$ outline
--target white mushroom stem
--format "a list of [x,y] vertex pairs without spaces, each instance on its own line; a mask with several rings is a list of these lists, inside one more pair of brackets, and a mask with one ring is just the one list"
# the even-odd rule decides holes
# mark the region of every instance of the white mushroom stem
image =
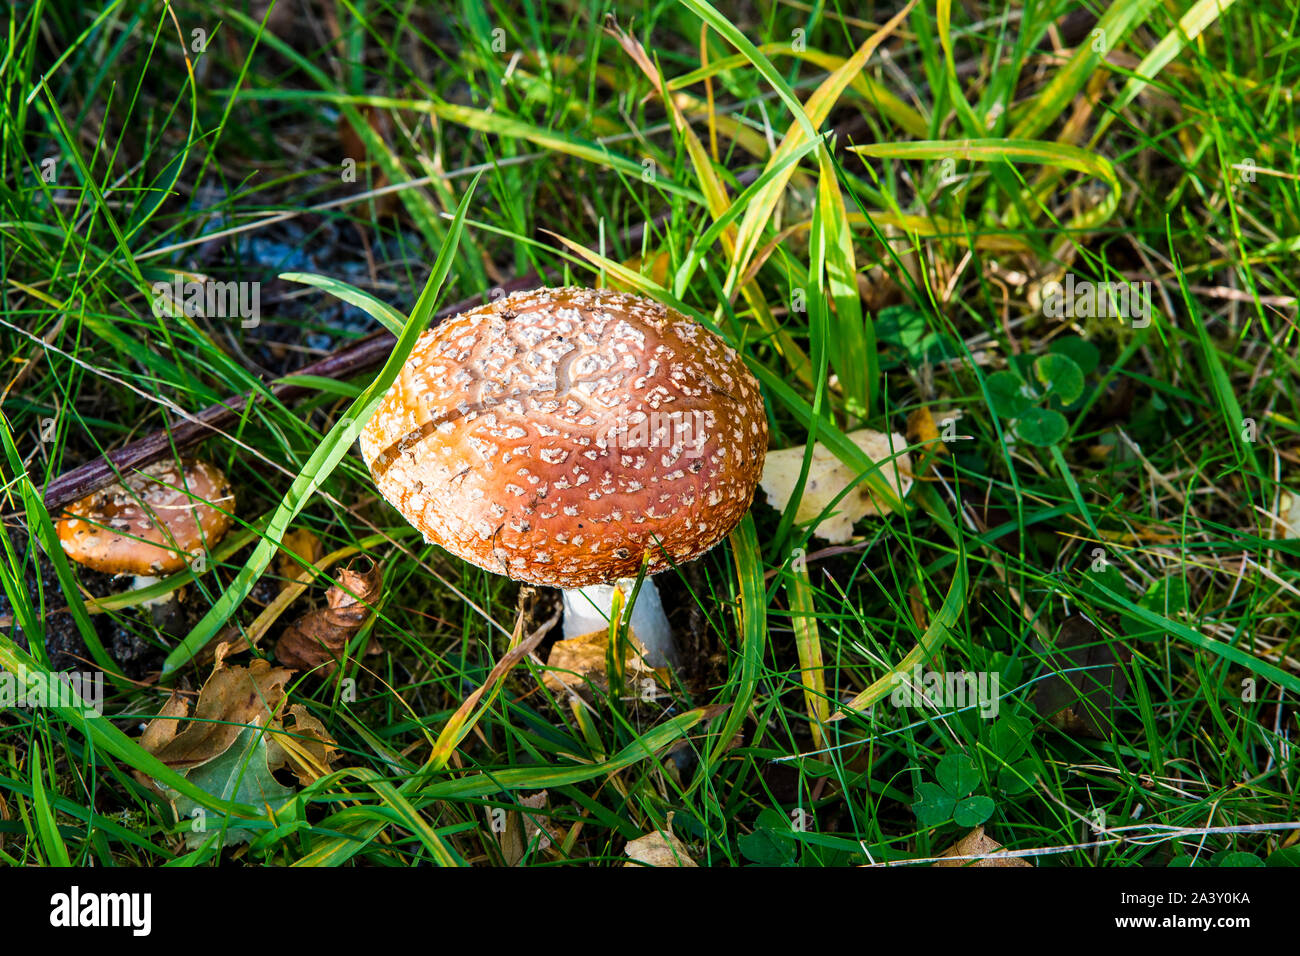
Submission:
[[[635,579],[625,578],[611,584],[600,584],[563,591],[563,636],[566,640],[608,628],[613,605],[615,589],[621,590],[626,600],[630,598],[635,588]],[[647,577],[643,581],[631,613],[629,629],[645,649],[645,660],[651,667],[660,668],[676,662],[677,653],[657,589],[652,578]]]
[[[160,582],[162,578],[150,575],[137,575],[132,577],[132,590],[140,590]],[[176,592],[170,591],[161,596],[143,601],[142,606],[152,610],[163,606],[175,598]]]

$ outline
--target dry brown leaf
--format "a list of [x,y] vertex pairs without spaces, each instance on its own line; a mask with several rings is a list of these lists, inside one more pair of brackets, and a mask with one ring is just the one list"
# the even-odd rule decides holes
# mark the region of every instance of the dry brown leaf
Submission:
[[189,716],[189,701],[174,690],[162,708],[158,716],[150,720],[139,740],[140,745],[149,753],[157,753],[180,732],[180,719]]
[[[536,839],[536,849],[543,851],[551,846],[550,832],[542,828],[536,821],[547,814],[533,814],[521,813],[524,825],[524,843],[531,846]],[[546,808],[548,803],[548,791],[542,790],[535,794],[525,797],[518,797],[517,802],[523,807],[529,810],[542,810]]]
[[266,660],[254,659],[248,668],[237,666],[227,667],[220,661],[201,690],[192,718],[184,719],[173,700],[168,702],[162,715],[150,723],[140,740],[162,745],[151,751],[160,761],[179,771],[191,769],[218,757],[228,749],[246,726],[264,726],[279,709],[285,695],[285,687],[292,675],[288,669],[272,667]]
[[234,624],[227,624],[220,629],[194,657],[195,667],[211,667],[228,656],[243,653],[253,649],[246,637]]
[[[814,520],[858,475],[819,442],[814,449],[808,476],[795,518],[796,522],[805,523]],[[874,461],[881,463],[880,474],[890,486],[906,495],[913,481],[911,459],[901,450],[909,446],[903,436],[896,433],[890,435],[866,429],[848,433],[848,437]],[[848,543],[852,537],[854,523],[861,518],[881,514],[869,485],[860,481],[835,507],[834,513],[819,524],[813,533],[831,543]],[[805,446],[768,452],[760,483],[771,506],[780,512],[787,508],[802,468]]]
[[1065,619],[1046,660],[1052,671],[1037,683],[1032,698],[1035,709],[1052,725],[1071,735],[1107,739],[1110,716],[1116,704],[1127,696],[1129,688],[1123,665],[1131,654],[1122,643],[1113,644],[1105,640],[1095,626],[1080,614]]
[[[138,741],[144,749],[172,768],[183,773],[217,758],[231,747],[246,726],[264,726],[271,722],[284,700],[286,684],[293,674],[286,669],[273,667],[266,661],[256,658],[249,667],[225,665],[223,660],[229,645],[223,643],[217,647],[214,670],[200,692],[193,716],[189,717],[189,702],[174,692],[156,717],[149,722]],[[135,777],[145,786],[158,789],[151,776],[134,770]]]
[[294,704],[278,725],[270,729],[267,738],[267,762],[271,772],[287,766],[304,786],[329,773],[338,749],[335,741],[326,730],[325,726],[302,705]]
[[902,303],[904,299],[902,291],[887,269],[875,265],[862,272],[858,272],[856,276],[858,291],[864,305],[869,312],[876,313],[889,306]]
[[1273,529],[1273,538],[1278,539],[1291,539],[1300,538],[1300,496],[1288,490],[1283,490],[1279,496],[1276,514],[1272,515]]
[[281,580],[280,585],[281,589],[292,586],[293,581],[304,571],[302,564],[315,565],[325,553],[319,538],[308,528],[296,528],[290,530],[283,536],[276,560],[276,571]]
[[[985,834],[984,826],[979,826],[962,837],[952,846],[940,855],[944,857],[962,857],[993,854],[1003,850],[1003,846]],[[1032,865],[1021,857],[1004,856],[985,859],[971,860],[957,859],[935,862],[933,867],[1028,867]]]
[[548,791],[544,790],[528,796],[516,796],[516,802],[524,809],[520,811],[511,811],[506,816],[504,828],[498,837],[507,866],[518,866],[530,849],[535,853],[548,849],[552,844],[552,828],[548,821],[548,829],[540,826],[536,821],[549,815],[544,812],[532,813],[528,811],[545,811],[548,806]]
[[[382,566],[367,560],[364,570],[354,570],[351,566],[339,572],[338,583],[326,593],[327,607],[311,611],[287,626],[277,645],[276,657],[284,666],[309,671],[319,668],[321,676],[330,676],[335,670],[346,646],[366,622],[371,614],[371,606],[377,602],[382,581]],[[367,655],[380,653],[381,648],[372,635],[366,651]]]
[[667,867],[696,868],[698,864],[691,858],[688,848],[672,834],[672,816],[670,813],[666,826],[666,832],[652,831],[626,844],[624,852],[630,858],[625,867],[641,865],[656,867]]
[[[554,643],[547,661],[547,670],[543,676],[543,683],[554,692],[563,693],[566,689],[579,693],[590,693],[591,684],[603,692],[608,690],[607,664],[608,660],[609,634],[607,630],[599,630]],[[655,680],[655,671],[643,661],[644,648],[636,638],[634,632],[629,632],[629,647],[625,655],[625,683],[630,686],[650,687],[642,682]]]

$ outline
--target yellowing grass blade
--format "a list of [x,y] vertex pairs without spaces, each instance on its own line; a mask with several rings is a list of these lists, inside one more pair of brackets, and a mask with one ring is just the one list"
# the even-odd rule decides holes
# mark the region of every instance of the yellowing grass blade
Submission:
[[1111,107],[1100,119],[1092,139],[1093,144],[1097,143],[1118,113],[1132,102],[1162,69],[1234,4],[1236,0],[1199,0],[1179,21],[1176,28],[1165,35],[1139,64]]
[[969,139],[952,141],[928,141],[855,147],[853,151],[869,156],[903,159],[938,159],[951,157],[980,162],[1026,162],[1070,169],[1096,177],[1106,183],[1110,189],[1109,196],[1095,207],[1080,214],[1067,225],[1067,231],[1091,229],[1110,218],[1117,206],[1120,195],[1120,182],[1110,161],[1097,153],[1065,144],[1047,141],[1004,139]]
[[[752,200],[771,180],[799,162],[807,155],[820,148],[820,140],[810,140],[797,150],[791,153],[778,164],[768,166],[757,180],[740,193],[721,217],[716,218],[713,224],[691,246],[674,276],[672,289],[677,298],[682,298],[703,256],[722,235],[726,230],[734,235],[734,229],[729,229],[732,223],[741,216]],[[747,274],[740,284],[745,285],[752,275]],[[777,239],[785,238],[790,231],[784,230]],[[809,225],[805,221],[804,229]]]
[[491,705],[499,692],[507,673],[537,647],[546,635],[548,628],[540,628],[526,641],[523,637],[523,626],[524,618],[521,611],[507,651],[492,669],[484,683],[466,698],[447,722],[434,745],[430,757],[425,766],[425,770],[441,770],[464,738]]
[[[873,105],[879,113],[913,136],[922,137],[927,135],[930,125],[925,117],[882,84],[863,71],[851,76],[849,87],[860,99]],[[808,62],[828,72],[838,71],[846,63],[846,58],[813,48],[795,49],[792,43],[771,43],[758,46],[759,51],[768,56],[788,56]],[[743,55],[733,55],[716,61],[669,81],[668,89],[675,92],[711,78],[721,73],[746,65],[747,61]]]
[[[1176,28],[1165,35],[1138,65],[1117,98],[1098,118],[1089,146],[1095,147],[1114,120],[1190,42],[1194,40],[1219,18],[1236,0],[1199,0],[1179,21]],[[1035,185],[1036,190],[1050,189],[1062,177],[1059,170],[1046,171]]]
[[922,485],[914,494],[917,500],[950,535],[957,547],[957,560],[954,580],[944,600],[915,647],[886,674],[874,682],[845,705],[830,720],[835,721],[848,717],[849,712],[864,710],[891,693],[899,680],[928,658],[938,652],[950,636],[965,606],[969,582],[963,541],[949,514],[931,488]]
[[703,145],[678,108],[673,98],[668,94],[663,77],[637,39],[618,29],[607,29],[607,33],[615,38],[655,87],[668,110],[677,132],[682,135],[696,174],[702,186],[707,207],[715,219],[724,213],[728,205],[726,189],[718,176],[711,160]]
[[[876,226],[890,225],[918,238],[937,238],[984,251],[999,251],[1029,254],[1032,250],[1030,245],[1022,239],[1006,232],[974,232],[964,228],[963,224],[942,217],[874,210],[870,212],[870,219]],[[775,251],[776,246],[792,235],[810,230],[812,220],[804,220],[786,227],[761,248],[754,257],[744,281],[749,281],[762,263]],[[859,228],[869,225],[868,216],[860,213],[848,213],[848,222],[852,227]]]
[[1089,35],[1047,85],[1034,99],[1031,107],[1009,134],[1011,139],[1030,139],[1037,136],[1050,126],[1069,105],[1097,68],[1103,64],[1106,56],[1138,23],[1142,22],[1159,0],[1116,0],[1109,7]]
[[936,11],[936,27],[945,62],[949,94],[964,125],[970,135],[978,135],[988,131],[986,126],[975,114],[966,98],[960,84],[958,71],[954,59],[950,28],[951,16],[951,0],[938,0]]
[[[804,120],[790,127],[780,145],[769,161],[769,166],[776,163],[810,137],[809,129],[814,130],[823,123],[853,77],[863,70],[872,53],[902,22],[916,3],[913,1],[883,26],[817,88],[795,118]],[[773,181],[751,204],[740,227],[737,240],[737,250],[724,289],[729,292],[734,289],[737,279],[746,272],[748,261],[755,251],[789,178],[788,172]]]
[[846,208],[828,150],[823,147],[819,153],[820,172],[817,204],[813,217],[821,226],[812,233],[825,243],[824,255],[828,294],[835,307],[832,323],[834,339],[838,346],[829,353],[842,393],[849,405],[848,427],[869,416],[877,372],[877,360],[874,335],[863,314],[856,273],[856,262]]
[[793,557],[785,584],[792,620],[800,666],[800,674],[811,731],[816,747],[821,748],[825,743],[822,727],[829,721],[829,701],[826,694],[823,658],[812,588],[803,551],[798,549]]
[[[671,115],[675,126],[683,138],[692,164],[704,190],[707,206],[715,222],[729,221],[728,213],[732,207],[724,185],[719,178],[708,153],[667,90],[664,78],[636,39],[620,31],[610,31],[655,86]],[[785,331],[777,326],[766,301],[758,288],[746,284],[742,291],[764,332],[773,338],[777,350],[800,377],[805,377],[808,363],[804,353]],[[729,256],[734,260],[736,229],[728,224],[717,234]]]
[[681,0],[682,5],[691,10],[737,49],[754,68],[772,85],[773,89],[791,111],[796,123],[800,125],[809,138],[815,137],[816,132],[785,79],[765,55],[724,16],[705,0]]
[[546,230],[542,230],[553,237],[597,269],[604,271],[631,290],[655,299],[665,304],[673,305],[678,301],[663,287],[654,281],[653,277],[634,270],[623,264],[604,256],[562,235]]

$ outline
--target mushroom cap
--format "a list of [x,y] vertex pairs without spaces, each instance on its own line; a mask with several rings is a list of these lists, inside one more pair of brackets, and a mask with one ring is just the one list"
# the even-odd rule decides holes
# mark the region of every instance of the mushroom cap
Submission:
[[192,555],[222,538],[231,525],[234,500],[227,478],[214,465],[193,459],[183,459],[179,468],[174,461],[164,461],[146,467],[126,478],[123,484],[110,485],[69,506],[55,525],[62,548],[70,559],[98,571],[116,574],[151,575],[174,573],[186,567]]
[[647,554],[652,575],[708,551],[739,523],[752,501],[769,441],[765,410],[758,384],[734,349],[694,321],[645,297],[606,290],[543,288],[504,297],[449,319],[420,336],[407,363],[361,434],[361,450],[378,489],[427,540],[479,567],[533,584],[571,589],[636,575]]

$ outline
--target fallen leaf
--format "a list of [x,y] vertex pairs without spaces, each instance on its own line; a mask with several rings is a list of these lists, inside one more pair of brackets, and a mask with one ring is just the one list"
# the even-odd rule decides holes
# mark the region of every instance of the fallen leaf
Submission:
[[[917,460],[914,464],[914,475],[926,475],[937,458],[950,454],[948,442],[943,439],[945,434],[951,441],[956,432],[947,431],[953,427],[960,414],[941,410],[938,422],[930,407],[920,407],[909,414],[907,421],[907,440],[913,446],[921,446]],[[940,424],[944,425],[944,433],[940,433]]]
[[[814,448],[808,476],[795,518],[798,523],[812,522],[847,487],[858,478],[858,474],[843,463],[820,442]],[[905,496],[911,488],[913,471],[910,458],[903,450],[909,446],[903,436],[896,433],[888,435],[870,430],[859,430],[846,435],[875,462],[880,462],[880,474],[891,487]],[[862,480],[836,505],[833,513],[816,525],[815,534],[831,543],[848,543],[852,537],[854,523],[862,517],[878,516],[880,511],[869,485]],[[805,446],[768,452],[760,483],[772,507],[779,511],[787,509],[802,467]]]
[[140,740],[162,762],[179,771],[189,770],[209,762],[227,751],[246,726],[262,727],[277,713],[285,695],[285,687],[292,675],[288,669],[273,667],[264,660],[254,659],[248,668],[218,664],[200,692],[193,716],[186,719],[180,703],[170,699],[159,717],[150,722]]
[[[241,728],[231,747],[215,759],[186,773],[186,778],[205,792],[224,800],[249,804],[255,807],[276,807],[292,796],[294,791],[274,779],[268,761],[267,735],[259,728]],[[214,831],[220,832],[222,845],[229,846],[251,841],[256,835],[255,831],[239,826],[239,819],[208,810],[190,798],[175,791],[168,791],[179,821],[190,821],[185,837],[186,848],[196,849],[209,839]]]
[[[968,833],[940,855],[944,857],[964,857],[994,854],[1005,848],[986,834],[983,826],[979,826]],[[1021,857],[1003,856],[976,860],[956,859],[934,863],[933,867],[1031,867],[1030,863]]]
[[[355,570],[350,566],[340,571],[337,584],[326,592],[327,607],[313,610],[287,626],[276,647],[276,658],[287,667],[309,671],[318,670],[326,678],[334,672],[347,645],[367,621],[372,613],[371,606],[378,602],[382,580],[382,566],[367,560],[365,570]],[[378,654],[382,650],[373,634],[366,650],[367,654]]]
[[221,628],[195,656],[194,661],[196,667],[213,667],[219,658],[223,659],[228,655],[241,654],[252,649],[256,642],[251,645],[248,639],[235,624],[227,624]]
[[939,441],[939,431],[929,407],[920,407],[909,414],[907,421],[907,438],[911,444],[933,444],[935,452],[942,453],[946,450]]
[[283,536],[276,560],[276,571],[281,580],[280,585],[281,589],[291,586],[293,582],[304,570],[303,565],[314,565],[320,560],[324,553],[320,540],[309,528],[299,527],[290,530]]
[[[535,814],[521,813],[524,824],[525,843],[530,845],[537,839],[537,850],[543,850],[549,848],[551,840],[548,832],[542,829],[536,820],[546,814]],[[544,790],[526,797],[519,797],[517,801],[522,807],[528,810],[541,810],[547,807],[548,799],[548,792]]]
[[1278,506],[1276,514],[1272,515],[1273,529],[1273,538],[1278,539],[1293,539],[1300,538],[1300,496],[1288,490],[1280,493],[1278,500]]
[[516,796],[516,801],[523,809],[509,812],[506,817],[504,830],[500,834],[500,843],[505,861],[508,866],[517,866],[530,851],[535,853],[548,849],[552,844],[551,833],[539,825],[537,821],[547,816],[545,812],[532,813],[528,811],[546,811],[548,804],[548,791],[544,790],[528,796]]
[[1111,645],[1087,619],[1076,615],[1066,620],[1057,636],[1054,651],[1049,649],[1046,660],[1053,673],[1037,683],[1033,699],[1035,709],[1054,726],[1070,734],[1104,739],[1109,735],[1106,727],[1115,702],[1124,698],[1128,689],[1127,680]]
[[856,273],[856,282],[859,294],[865,307],[869,312],[876,313],[887,306],[894,305],[903,300],[901,290],[888,271],[878,266],[872,266],[865,271]]
[[664,833],[656,829],[626,844],[624,852],[630,859],[624,865],[625,867],[636,866],[696,868],[698,864],[690,857],[688,848],[672,834],[672,814],[669,814]]
[[268,728],[267,762],[272,771],[287,767],[304,786],[331,772],[331,764],[337,753],[337,745],[321,721],[312,715],[304,705],[294,704],[275,727]]
[[138,742],[148,752],[155,754],[177,735],[180,730],[180,719],[188,716],[190,702],[174,690],[162,708],[158,716],[150,720]]
[[[622,264],[631,272],[647,276],[652,281],[661,286],[667,286],[670,278],[669,273],[671,258],[666,251],[631,258]],[[640,291],[631,284],[611,275],[606,278],[606,287],[620,291],[634,293]]]
[[[277,806],[295,792],[273,778],[276,770],[287,766],[304,786],[328,773],[338,747],[323,725],[301,705],[294,705],[282,714],[286,686],[293,672],[255,658],[248,667],[226,665],[225,658],[231,646],[223,642],[216,650],[214,670],[199,693],[193,716],[189,716],[189,702],[174,692],[138,738],[141,746],[202,790],[218,798],[259,806]],[[165,787],[137,770],[136,778],[172,802],[178,821],[190,820],[185,840],[191,850],[201,845],[216,826],[223,832],[225,846],[252,840],[254,832],[217,813],[220,822],[208,819],[213,813],[177,791]]]
[[[574,638],[558,641],[553,645],[547,660],[547,670],[543,676],[543,683],[554,692],[562,693],[567,689],[574,692],[589,694],[592,686],[602,691],[608,691],[608,660],[609,634],[607,630],[597,630]],[[629,647],[625,655],[625,684],[632,687],[649,690],[657,687],[655,671],[642,660],[644,649],[633,632],[629,632]]]

